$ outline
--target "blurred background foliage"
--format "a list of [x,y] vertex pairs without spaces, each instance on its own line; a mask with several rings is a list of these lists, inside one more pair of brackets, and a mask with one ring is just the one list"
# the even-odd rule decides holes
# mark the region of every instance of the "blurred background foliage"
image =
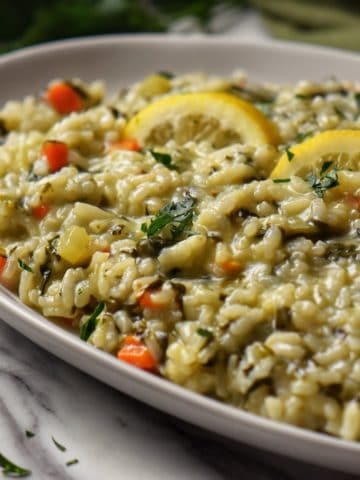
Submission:
[[0,0],[1,13],[3,20],[0,32],[0,44],[3,51],[9,50],[42,42],[64,38],[98,34],[136,32],[165,32],[171,30],[173,25],[181,19],[192,17],[195,22],[197,31],[211,32],[210,23],[219,8],[228,8],[230,12],[241,11],[247,8],[254,8],[261,12],[267,29],[269,33],[280,38],[336,46],[360,51],[360,2],[351,0],[193,0],[14,0]]

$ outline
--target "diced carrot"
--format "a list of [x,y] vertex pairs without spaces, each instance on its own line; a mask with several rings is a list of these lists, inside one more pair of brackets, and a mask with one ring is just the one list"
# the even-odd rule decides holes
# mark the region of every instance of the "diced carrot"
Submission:
[[42,147],[42,153],[46,158],[50,172],[53,173],[68,165],[69,149],[68,144],[59,141],[49,140],[44,143]]
[[158,292],[161,290],[157,289],[154,289],[148,288],[138,297],[138,301],[139,305],[143,308],[156,309],[166,308],[166,304],[164,303],[160,303],[155,301],[153,297],[153,294]]
[[123,343],[125,344],[123,345],[141,345],[142,343],[140,339],[134,335],[127,335],[124,339]]
[[76,91],[72,86],[65,82],[58,82],[49,86],[49,87],[46,93],[46,99],[49,104],[59,113],[64,115],[73,112],[78,112],[84,108],[84,102],[80,95]]
[[242,268],[242,267],[241,263],[235,260],[227,260],[229,261],[225,261],[219,264],[220,268],[226,273],[232,275],[230,274],[235,274],[239,272]]
[[352,194],[349,194],[345,196],[345,200],[346,202],[350,207],[360,211],[360,197]]
[[141,344],[126,344],[118,351],[117,356],[118,359],[133,365],[139,368],[147,370],[152,370],[156,368],[157,363],[155,359],[145,344],[139,343]]
[[5,256],[0,255],[0,277],[6,265],[7,259]]
[[48,213],[50,211],[50,207],[49,206],[45,204],[42,204],[38,206],[33,208],[32,210],[32,214],[34,218],[38,220],[42,220]]
[[141,150],[141,146],[139,144],[136,139],[128,138],[124,138],[124,139],[111,143],[110,147],[110,150],[114,149],[125,150],[135,151],[139,151]]

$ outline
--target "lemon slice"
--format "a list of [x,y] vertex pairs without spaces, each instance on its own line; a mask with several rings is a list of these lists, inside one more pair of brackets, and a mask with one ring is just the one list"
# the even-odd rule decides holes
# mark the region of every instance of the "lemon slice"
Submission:
[[288,177],[295,175],[302,177],[311,172],[319,173],[325,161],[332,162],[332,167],[344,170],[360,170],[360,130],[333,130],[320,133],[313,137],[303,142],[292,147],[280,157],[277,164],[271,174],[271,178],[281,178]]
[[240,142],[254,145],[273,144],[278,143],[278,136],[276,128],[259,110],[249,103],[227,93],[219,92],[200,92],[166,96],[152,103],[136,114],[129,122],[125,128],[124,135],[130,138],[136,138],[141,145],[164,145],[168,140],[173,139],[179,144],[183,144],[191,140],[197,141],[208,140],[217,148]]

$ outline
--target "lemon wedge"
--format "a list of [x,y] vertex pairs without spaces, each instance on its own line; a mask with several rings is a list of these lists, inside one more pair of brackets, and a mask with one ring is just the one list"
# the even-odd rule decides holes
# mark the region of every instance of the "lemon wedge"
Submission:
[[210,141],[217,149],[238,142],[251,144],[256,146],[266,144],[277,144],[279,140],[276,128],[262,113],[251,104],[227,93],[219,92],[202,92],[171,95],[161,98],[152,103],[139,112],[128,122],[124,132],[125,137],[134,138],[143,146],[148,145],[162,145],[172,138],[178,144],[183,144],[191,140],[197,141],[206,140]]
[[360,130],[333,130],[320,133],[309,139],[288,149],[279,159],[277,164],[271,174],[271,178],[280,178],[289,177],[295,175],[302,177],[311,172],[319,173],[325,162],[332,162],[332,168],[336,167],[336,169],[360,171]]

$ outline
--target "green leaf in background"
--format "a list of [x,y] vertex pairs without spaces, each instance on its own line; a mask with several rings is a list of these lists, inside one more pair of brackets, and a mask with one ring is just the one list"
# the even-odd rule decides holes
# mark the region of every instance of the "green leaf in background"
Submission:
[[315,2],[311,0],[249,0],[250,4],[262,12],[266,26],[272,35],[287,40],[315,43],[354,50],[360,50],[360,4],[351,0],[319,0]]
[[6,19],[0,31],[0,40],[4,51],[46,41],[70,37],[98,34],[130,32],[161,32],[166,31],[173,21],[184,16],[195,16],[203,23],[207,22],[211,16],[212,11],[218,4],[242,4],[244,0],[211,0],[179,1],[155,0],[151,1],[137,0],[36,0],[32,1],[22,0],[2,0],[1,11],[2,18]]
[[[166,30],[166,23],[161,15],[143,7],[139,1],[127,0],[52,0],[48,1],[42,0],[31,2],[4,0],[5,8],[9,16],[8,22],[14,25],[13,30],[9,27],[4,35],[1,30],[0,35],[0,41],[12,39],[12,41],[5,43],[5,49],[11,49],[51,40],[86,35],[125,32],[157,32]],[[15,17],[19,15],[20,10],[24,19],[22,23],[16,22]],[[13,3],[18,5],[17,9],[12,8]],[[27,2],[32,8],[26,6]],[[2,6],[2,16],[4,10]]]
[[1,0],[1,15],[3,19],[0,35],[0,45],[4,51],[46,41],[76,36],[129,32],[166,32],[175,21],[184,17],[194,17],[200,27],[206,32],[215,12],[221,7],[243,8],[245,6],[254,8],[261,12],[270,34],[288,40],[302,41],[359,50],[360,46],[360,3],[349,0],[319,0],[315,2],[311,0],[192,0],[98,0]]

